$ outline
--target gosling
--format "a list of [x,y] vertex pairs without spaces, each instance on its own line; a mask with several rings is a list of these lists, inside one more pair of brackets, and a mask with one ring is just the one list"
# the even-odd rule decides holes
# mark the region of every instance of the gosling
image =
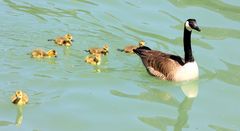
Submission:
[[11,101],[13,104],[20,105],[24,105],[28,103],[29,102],[29,98],[28,98],[27,94],[20,90],[16,91],[14,95],[11,97]]
[[85,62],[92,65],[100,65],[101,61],[101,54],[90,54],[92,55],[88,55],[85,59]]
[[138,46],[136,45],[131,45],[127,46],[123,49],[118,49],[118,51],[125,52],[125,53],[134,54],[133,50],[139,48],[139,47],[143,47],[145,45],[145,41],[141,40],[138,44]]
[[55,43],[56,44],[62,46],[68,46],[68,47],[72,45],[73,40],[73,36],[70,34],[66,34],[66,35],[58,37],[54,39],[50,39],[47,41],[54,41]]
[[57,52],[56,51],[52,49],[46,52],[44,50],[40,49],[37,49],[33,50],[31,54],[32,58],[46,58],[57,57]]
[[109,47],[106,43],[103,47],[104,48],[91,48],[87,50],[84,51],[91,53],[89,54],[98,54],[107,55],[109,52]]

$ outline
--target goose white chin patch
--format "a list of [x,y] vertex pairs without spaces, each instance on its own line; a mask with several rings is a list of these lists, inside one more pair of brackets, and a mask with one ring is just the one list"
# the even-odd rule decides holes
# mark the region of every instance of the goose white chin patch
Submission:
[[195,62],[191,62],[187,63],[178,69],[176,73],[174,78],[176,82],[177,81],[182,81],[194,79],[198,78],[199,73],[198,68],[198,66],[196,62],[194,61]]
[[192,31],[192,28],[190,26],[188,21],[186,21],[185,26],[188,31]]

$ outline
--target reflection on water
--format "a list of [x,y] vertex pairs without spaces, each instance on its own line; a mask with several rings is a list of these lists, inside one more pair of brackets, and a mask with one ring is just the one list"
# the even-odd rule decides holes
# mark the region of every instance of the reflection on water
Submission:
[[24,106],[17,106],[17,112],[16,121],[15,122],[16,126],[20,126],[22,124],[23,118],[23,112]]
[[114,90],[111,91],[112,94],[117,96],[130,98],[149,101],[158,102],[162,104],[170,105],[178,110],[178,115],[176,119],[171,118],[166,116],[162,116],[150,117],[140,116],[138,119],[144,123],[153,127],[161,129],[162,131],[166,131],[168,127],[173,127],[175,131],[181,131],[182,129],[187,127],[188,120],[189,116],[188,117],[188,112],[191,108],[194,101],[198,94],[198,81],[196,81],[198,80],[181,83],[180,84],[182,92],[185,94],[185,98],[180,102],[176,99],[174,95],[168,92],[159,90],[157,89],[146,88],[147,92],[142,93],[138,95],[131,95]]
[[190,98],[194,98],[197,97],[198,93],[198,80],[192,80],[194,81],[190,81],[181,83],[181,89],[183,93],[184,93],[186,97]]
[[186,0],[169,0],[170,2],[176,6],[180,7],[193,6],[202,7],[221,14],[228,18],[235,20],[240,20],[239,7],[240,6],[230,5],[225,3],[221,0],[216,0],[208,1],[207,5],[205,0],[198,1]]
[[178,107],[180,103],[179,102],[176,98],[171,95],[170,93],[162,91],[158,89],[154,89],[150,88],[148,89],[147,90],[147,91],[142,93],[138,95],[130,95],[119,91],[113,90],[111,92],[112,94],[117,96],[131,98],[140,100],[156,102],[164,104],[175,107]]
[[226,69],[221,69],[217,70],[214,72],[210,71],[206,69],[205,68],[205,73],[206,71],[207,75],[202,76],[208,79],[217,79],[233,85],[239,86],[239,83],[240,73],[236,72],[236,71],[240,70],[240,65],[232,64],[223,60],[222,61],[225,65],[228,68]]
[[[240,10],[239,5],[239,0],[203,0],[199,1],[185,0],[150,1],[138,0],[133,1],[89,0],[51,0],[47,1],[21,0],[2,0],[0,5],[1,9],[0,14],[2,16],[0,40],[1,57],[0,84],[0,97],[4,98],[6,90],[13,90],[20,88],[39,93],[34,95],[31,111],[25,112],[28,116],[23,118],[23,110],[19,108],[12,115],[8,109],[13,107],[3,105],[0,111],[0,130],[20,130],[14,125],[18,125],[25,130],[37,129],[42,131],[47,130],[77,130],[71,124],[83,123],[80,128],[84,130],[123,130],[130,131],[137,128],[141,131],[148,131],[154,127],[158,130],[185,130],[195,130],[194,126],[200,123],[198,129],[207,128],[211,130],[223,130],[238,129],[239,123],[238,102],[240,89],[239,84],[239,77],[240,64],[238,60],[238,54],[240,35]],[[200,74],[199,82],[204,86],[198,95],[198,84],[185,83],[177,84],[170,84],[154,79],[147,74],[137,56],[133,55],[129,56],[116,51],[117,48],[121,48],[130,43],[134,43],[142,39],[146,41],[148,46],[154,49],[162,50],[183,56],[182,38],[183,28],[183,22],[190,17],[198,19],[202,32],[193,34],[192,39],[195,57],[198,61]],[[85,63],[84,58],[88,54],[82,51],[90,47],[99,46],[104,43],[109,43],[111,50],[109,55],[103,58],[101,65],[97,66],[92,66]],[[49,49],[57,49],[59,56],[55,59],[31,59],[26,53],[37,47]],[[72,33],[75,40],[73,46],[69,48],[60,47],[46,40],[65,33]],[[109,123],[106,128],[102,127],[104,122]],[[43,114],[36,119],[35,114]],[[121,125],[123,121],[126,122],[123,129]],[[148,104],[157,108],[148,108]],[[139,105],[147,108],[141,108],[136,109]],[[102,118],[112,118],[109,121]],[[120,107],[115,111],[113,107]],[[6,99],[0,99],[4,103]],[[59,119],[63,124],[59,125]],[[200,122],[207,120],[204,124]],[[207,111],[202,109],[207,107]],[[222,118],[222,114],[227,117]],[[200,114],[204,118],[199,118]]]
[[[159,34],[155,34],[153,33],[140,30],[130,27],[126,26],[123,26],[127,29],[131,31],[139,34],[142,35],[150,37],[156,38],[164,42],[165,43],[169,43],[174,44],[180,46],[182,46],[182,38],[183,40],[182,36],[172,39],[169,38]],[[213,47],[207,43],[199,39],[193,38],[192,39],[192,43],[194,43],[194,45],[200,46],[200,47],[208,49],[213,49]],[[182,23],[178,25],[177,28],[180,28],[180,30],[183,30],[183,24],[181,24],[184,22],[180,22]],[[163,46],[165,45],[160,45]]]
[[235,130],[227,128],[217,125],[210,125],[208,126],[216,131],[238,131],[236,130]]
[[25,107],[21,106],[17,106],[17,113],[15,123],[14,122],[6,121],[0,121],[0,126],[7,126],[15,124],[16,126],[20,126],[22,124],[23,120],[23,108]]
[[43,15],[52,16],[60,17],[65,16],[70,16],[74,18],[81,19],[77,14],[80,12],[82,13],[86,13],[86,14],[90,15],[90,12],[84,10],[78,9],[72,9],[64,10],[66,9],[57,8],[51,9],[43,7],[33,5],[33,4],[27,2],[23,2],[20,4],[17,3],[19,2],[15,2],[10,0],[4,0],[4,1],[7,5],[15,10],[30,14],[42,20],[46,21],[46,17],[45,19]]
[[6,121],[5,121],[0,121],[0,126],[7,126],[15,123],[12,122]]

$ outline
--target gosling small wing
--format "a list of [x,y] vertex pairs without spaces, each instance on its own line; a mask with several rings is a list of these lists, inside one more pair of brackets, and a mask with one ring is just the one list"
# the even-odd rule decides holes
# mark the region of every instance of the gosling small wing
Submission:
[[31,54],[33,58],[34,57],[42,57],[46,54],[44,50],[40,49],[36,49],[34,50],[33,50]]
[[55,38],[54,42],[56,43],[54,44],[62,45],[63,45],[63,44],[65,40],[65,38],[63,37],[58,37],[56,38]]
[[29,102],[29,98],[26,93],[23,93],[23,101],[27,104]]
[[90,55],[91,54],[101,53],[102,49],[103,48],[90,48],[89,51]]
[[150,50],[150,48],[148,49],[140,48],[136,48],[138,49],[134,50],[140,57],[149,74],[153,75],[165,80],[172,80],[178,67],[182,66],[184,63],[181,57],[179,56],[168,54],[164,53],[160,51]]
[[133,50],[139,47],[137,46],[131,45],[126,47],[125,46],[124,51],[127,53],[134,53]]

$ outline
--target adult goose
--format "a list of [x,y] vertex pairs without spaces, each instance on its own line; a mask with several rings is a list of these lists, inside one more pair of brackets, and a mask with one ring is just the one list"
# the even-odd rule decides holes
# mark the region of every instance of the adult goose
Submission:
[[191,34],[193,29],[199,31],[200,33],[200,28],[199,28],[195,19],[189,19],[185,22],[184,27],[184,32],[183,39],[184,51],[185,55],[184,59],[179,56],[170,54],[164,53],[160,51],[152,50],[146,46],[140,47],[134,50],[134,51],[141,59],[149,74],[158,77],[163,80],[176,81],[183,81],[190,80],[198,78],[199,71],[198,70],[198,66],[192,54],[191,41]]

